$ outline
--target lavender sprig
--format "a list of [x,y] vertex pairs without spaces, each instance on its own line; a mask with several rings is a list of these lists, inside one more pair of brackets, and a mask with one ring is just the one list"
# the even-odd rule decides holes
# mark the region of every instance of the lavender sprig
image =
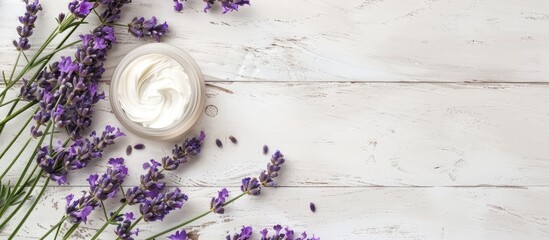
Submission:
[[200,132],[199,136],[186,139],[181,146],[176,144],[172,150],[172,156],[166,156],[162,158],[162,164],[152,159],[147,163],[143,164],[143,168],[148,172],[145,174],[140,176],[140,185],[130,188],[126,191],[126,195],[123,201],[131,205],[143,203],[148,199],[151,200],[163,191],[165,186],[163,171],[172,171],[178,169],[179,165],[186,163],[191,158],[197,156],[200,152],[205,136],[204,132]]
[[140,205],[140,212],[146,222],[149,222],[161,220],[173,210],[179,209],[183,206],[184,202],[188,200],[188,196],[182,193],[179,188],[174,189],[176,190],[166,193],[160,193],[151,199],[147,199],[142,203]]
[[182,231],[178,231],[173,234],[169,236],[168,235],[168,239],[173,240],[186,240],[191,239],[187,237],[187,234],[185,230],[180,230]]
[[23,16],[19,16],[18,19],[22,25],[17,27],[16,29],[19,36],[19,40],[13,40],[13,44],[19,52],[20,51],[28,50],[31,46],[28,38],[33,34],[33,30],[35,27],[34,23],[38,17],[37,16],[38,11],[42,10],[42,6],[40,5],[38,0],[35,0],[29,3],[29,0],[22,0],[26,5],[26,11]]
[[212,197],[210,204],[210,209],[214,212],[219,214],[223,214],[225,210],[223,208],[227,198],[229,195],[229,193],[227,189],[226,188],[222,188],[218,193],[217,197]]
[[68,5],[68,7],[71,13],[78,18],[83,18],[87,16],[91,11],[95,5],[91,2],[90,2],[83,0],[72,0]]
[[[284,231],[282,231],[283,227],[279,224],[273,226],[274,233],[271,235],[269,235],[269,230],[264,229],[259,232],[261,236],[261,240],[320,240],[320,238],[313,235],[313,237],[309,238],[306,232],[301,233],[300,236],[296,237],[293,230],[288,227],[284,228]],[[235,233],[231,239],[231,235],[226,235],[226,240],[244,240],[251,239],[253,234],[251,226],[243,226],[239,233]]]
[[165,22],[161,24],[157,24],[157,18],[153,16],[150,20],[146,20],[142,17],[135,17],[128,25],[128,31],[134,36],[140,38],[147,37],[151,37],[158,41],[168,32],[168,24]]
[[36,160],[39,167],[43,169],[45,173],[49,174],[50,179],[55,180],[59,185],[67,183],[67,175],[70,170],[82,169],[88,165],[88,163],[94,159],[102,157],[102,152],[109,146],[114,144],[114,140],[125,135],[120,130],[108,125],[100,136],[96,136],[96,132],[94,131],[90,134],[90,138],[75,141],[70,147],[66,148],[60,145],[55,148],[54,150],[50,151],[49,146],[44,146],[39,149]]
[[278,176],[278,172],[281,168],[281,165],[285,162],[284,155],[279,152],[278,150],[272,155],[270,163],[267,164],[267,170],[260,173],[259,179],[262,185],[268,187],[276,187],[277,185],[275,181],[273,180]]
[[109,198],[113,198],[116,194],[119,188],[128,174],[128,170],[123,163],[125,159],[119,158],[111,158],[109,161],[109,166],[104,174],[100,176],[96,174],[93,174],[87,179],[90,185],[89,190],[84,193],[79,199],[73,200],[74,195],[70,195],[66,197],[67,202],[66,209],[65,207],[66,216],[71,223],[76,224],[82,222],[86,222],[87,217],[94,209],[100,205],[100,202]]
[[[223,9],[223,14],[226,14],[227,12],[238,11],[239,6],[250,5],[250,1],[248,0],[217,0],[220,2]],[[215,4],[215,0],[202,0],[205,2],[204,11],[204,12],[208,12],[209,9],[211,9],[213,4]]]
[[35,99],[39,101],[39,110],[33,117],[36,123],[31,129],[32,136],[38,137],[43,134],[40,127],[45,125],[48,121],[53,120],[57,128],[65,128],[69,134],[70,138],[74,140],[81,138],[81,133],[91,125],[91,119],[93,112],[93,107],[99,100],[104,99],[104,93],[98,90],[98,83],[101,76],[105,70],[102,63],[105,59],[108,50],[115,39],[113,27],[104,26],[94,30],[92,34],[81,35],[82,44],[77,50],[74,61],[71,57],[62,57],[60,62],[56,62],[50,65],[49,69],[44,69],[39,75],[37,83],[26,84],[22,87],[21,94],[25,99],[30,100]]
[[131,230],[132,225],[132,221],[136,220],[135,219],[133,212],[129,212],[125,214],[124,213],[124,217],[120,219],[117,219],[119,223],[118,224],[116,230],[114,231],[117,237],[122,240],[133,240],[135,239],[131,236],[138,236],[139,230],[138,228],[134,230]]
[[173,155],[165,157],[164,165],[152,159],[142,167],[148,171],[140,177],[140,185],[130,188],[126,191],[123,199],[121,199],[122,205],[103,225],[91,239],[96,239],[108,225],[118,218],[117,214],[121,211],[128,205],[139,205],[140,212],[141,216],[134,221],[130,227],[124,227],[124,222],[118,224],[121,233],[131,231],[132,227],[142,220],[149,222],[163,220],[165,216],[174,210],[179,209],[183,206],[184,202],[188,200],[188,196],[183,193],[177,188],[170,191],[165,191],[165,182],[163,182],[164,176],[163,171],[170,171],[175,170],[182,164],[199,154],[205,135],[203,131],[197,137],[186,139],[182,145],[175,145],[172,151]]
[[234,233],[232,237],[232,239],[230,235],[229,234],[226,238],[226,240],[247,240],[251,238],[253,231],[251,226],[243,226],[240,231],[239,233]]
[[[145,240],[152,240],[158,237],[178,229],[211,213],[223,214],[225,211],[224,207],[242,197],[248,195],[257,196],[261,194],[261,190],[262,184],[258,178],[247,177],[242,179],[242,184],[240,188],[242,193],[228,200],[226,199],[229,195],[228,190],[224,188],[219,191],[217,196],[212,198],[210,202],[210,209],[192,219],[166,230],[149,237]],[[273,179],[277,177],[281,166],[285,161],[283,154],[277,150],[272,156],[270,162],[267,166],[267,170],[262,172],[260,176],[269,176],[268,179],[264,177],[265,182],[264,187],[272,187],[276,186]],[[234,234],[233,239],[242,240],[249,239],[251,236],[251,227],[243,227],[240,233]],[[168,238],[177,240],[185,238],[177,238],[177,233],[182,233],[179,231]],[[230,235],[226,239],[231,240]],[[317,240],[319,239],[312,238],[311,240]],[[276,239],[284,239],[282,238],[271,238]]]

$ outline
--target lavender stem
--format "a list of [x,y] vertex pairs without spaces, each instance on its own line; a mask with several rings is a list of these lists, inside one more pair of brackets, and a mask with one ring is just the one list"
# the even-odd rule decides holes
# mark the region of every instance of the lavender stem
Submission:
[[[99,236],[109,224],[110,223],[117,217],[122,210],[126,207],[128,203],[127,202],[123,204],[112,214],[113,215],[109,218],[108,218],[102,226],[91,239],[92,240],[98,239],[96,238],[99,237]],[[66,237],[68,237],[67,235]]]
[[[17,233],[26,221],[32,211],[35,208],[41,197],[44,193],[51,178],[47,178],[46,181],[42,187],[42,188],[39,193],[35,198],[35,199],[30,207],[21,220],[8,239],[9,240],[13,239],[16,235]],[[32,188],[34,188],[39,180],[41,178],[37,178],[34,183]],[[30,189],[27,195],[29,196],[32,191]],[[24,201],[21,202],[24,203]]]
[[[146,240],[152,240],[156,238],[176,230],[193,222],[203,217],[204,217],[213,212],[213,210],[211,209],[187,221],[156,234],[145,239]],[[248,192],[244,192],[226,202],[223,206],[226,206],[245,195],[249,193]]]
[[53,239],[57,239],[57,236],[60,228],[62,224],[66,219],[66,216],[63,216],[60,220],[47,231],[40,239],[41,240],[45,239],[50,233],[57,228],[56,237]]

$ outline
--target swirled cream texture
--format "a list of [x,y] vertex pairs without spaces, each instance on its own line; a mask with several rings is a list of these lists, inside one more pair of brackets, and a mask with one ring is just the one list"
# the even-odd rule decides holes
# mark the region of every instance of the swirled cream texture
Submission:
[[175,60],[169,56],[161,54],[149,54],[138,57],[130,62],[121,74],[118,81],[117,96],[121,107],[129,119],[145,127],[158,129],[168,127],[188,116],[190,99],[194,97],[188,75],[183,67]]

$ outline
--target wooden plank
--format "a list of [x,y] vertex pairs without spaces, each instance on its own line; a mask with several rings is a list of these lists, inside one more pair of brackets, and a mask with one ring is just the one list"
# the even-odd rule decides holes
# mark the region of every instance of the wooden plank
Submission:
[[[476,186],[482,185],[503,186],[547,186],[549,182],[549,138],[549,85],[488,84],[322,83],[253,83],[240,82],[210,84],[207,91],[208,99],[204,115],[189,135],[205,130],[208,136],[201,158],[193,161],[169,177],[171,185],[190,186],[239,186],[241,177],[259,174],[270,158],[262,154],[262,145],[267,144],[271,150],[281,149],[288,159],[280,185],[287,186]],[[146,151],[135,151],[127,160],[134,178],[142,173],[142,163],[151,159],[158,159],[171,153],[172,143],[151,141],[129,134],[104,157],[125,156],[125,149],[128,144],[145,143]],[[94,127],[98,130],[107,124],[120,125],[112,114],[108,100],[98,104]],[[103,169],[106,161],[102,159],[69,181],[75,186],[87,185],[84,176]],[[10,173],[9,178],[13,179],[19,175],[23,162]],[[221,150],[213,142],[219,137],[225,146]],[[239,140],[236,146],[227,139],[231,134]],[[10,137],[1,137],[0,146],[5,146]]]
[[[292,226],[297,230],[306,230],[324,239],[420,239],[424,240],[435,239],[546,239],[549,234],[549,209],[542,207],[549,199],[549,188],[545,187],[525,189],[507,188],[373,188],[294,188],[285,187],[276,189],[264,189],[262,196],[256,197],[246,196],[227,207],[225,215],[210,215],[190,225],[187,229],[198,235],[200,239],[223,239],[227,231],[233,232],[243,225],[253,225],[257,230],[279,223]],[[19,239],[33,239],[40,236],[63,215],[65,203],[64,196],[70,193],[77,193],[84,189],[77,187],[70,188],[50,188],[28,222],[20,232]],[[180,211],[167,217],[163,222],[148,223],[137,225],[141,231],[140,237],[150,236],[152,231],[157,232],[198,215],[209,208],[209,200],[216,192],[218,188],[184,188],[190,199]],[[97,209],[91,216],[89,222],[76,231],[74,239],[89,239],[103,222],[104,218],[101,210]],[[100,239],[114,239],[113,234],[114,227],[108,227]],[[309,202],[314,202],[317,207],[316,213],[309,212]],[[11,224],[0,236],[4,237],[14,228]],[[108,211],[112,211],[118,206],[112,206],[113,201],[109,201]],[[235,195],[238,189],[230,188],[231,193]],[[68,227],[64,226],[62,232],[66,231]]]
[[[402,1],[394,0],[364,1],[360,0],[329,2],[313,0],[280,0],[276,1],[252,1],[253,6],[244,8],[237,13],[222,15],[217,8],[210,14],[202,14],[202,1],[189,1],[185,12],[179,14],[172,11],[171,3],[161,3],[146,1],[136,1],[127,7],[123,20],[128,21],[135,16],[156,16],[169,21],[171,31],[166,41],[184,48],[197,60],[208,80],[271,81],[467,81],[545,82],[549,73],[549,30],[546,26],[549,19],[549,5],[543,0],[523,2],[514,0],[494,1],[463,0],[459,1],[426,1],[422,0]],[[0,27],[0,69],[9,69],[16,55],[10,41],[15,38],[16,16],[22,13],[21,3],[17,1],[1,1],[0,6],[0,21],[4,23]],[[33,42],[44,39],[54,24],[54,17],[66,7],[66,1],[45,0],[43,4],[46,10],[41,13]],[[120,29],[119,42],[106,66],[109,70],[105,76],[105,81],[109,79],[116,64],[128,51],[146,42],[134,39],[124,29]]]

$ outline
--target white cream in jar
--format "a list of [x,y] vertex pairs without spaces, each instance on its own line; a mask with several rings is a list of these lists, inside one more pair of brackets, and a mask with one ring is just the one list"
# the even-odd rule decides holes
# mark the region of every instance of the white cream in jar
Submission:
[[204,107],[205,97],[205,87],[202,75],[198,67],[189,55],[177,48],[170,45],[159,43],[154,43],[145,45],[130,52],[118,65],[112,79],[109,97],[114,113],[124,126],[136,133],[143,136],[159,139],[174,139],[182,135],[198,120]]
[[118,99],[121,107],[130,120],[149,128],[162,128],[167,127],[175,123],[189,113],[189,103],[194,93],[191,89],[188,75],[180,64],[170,57],[166,55],[158,54],[149,54],[137,58],[131,61],[122,72],[120,76],[122,80],[119,84],[117,92]]

